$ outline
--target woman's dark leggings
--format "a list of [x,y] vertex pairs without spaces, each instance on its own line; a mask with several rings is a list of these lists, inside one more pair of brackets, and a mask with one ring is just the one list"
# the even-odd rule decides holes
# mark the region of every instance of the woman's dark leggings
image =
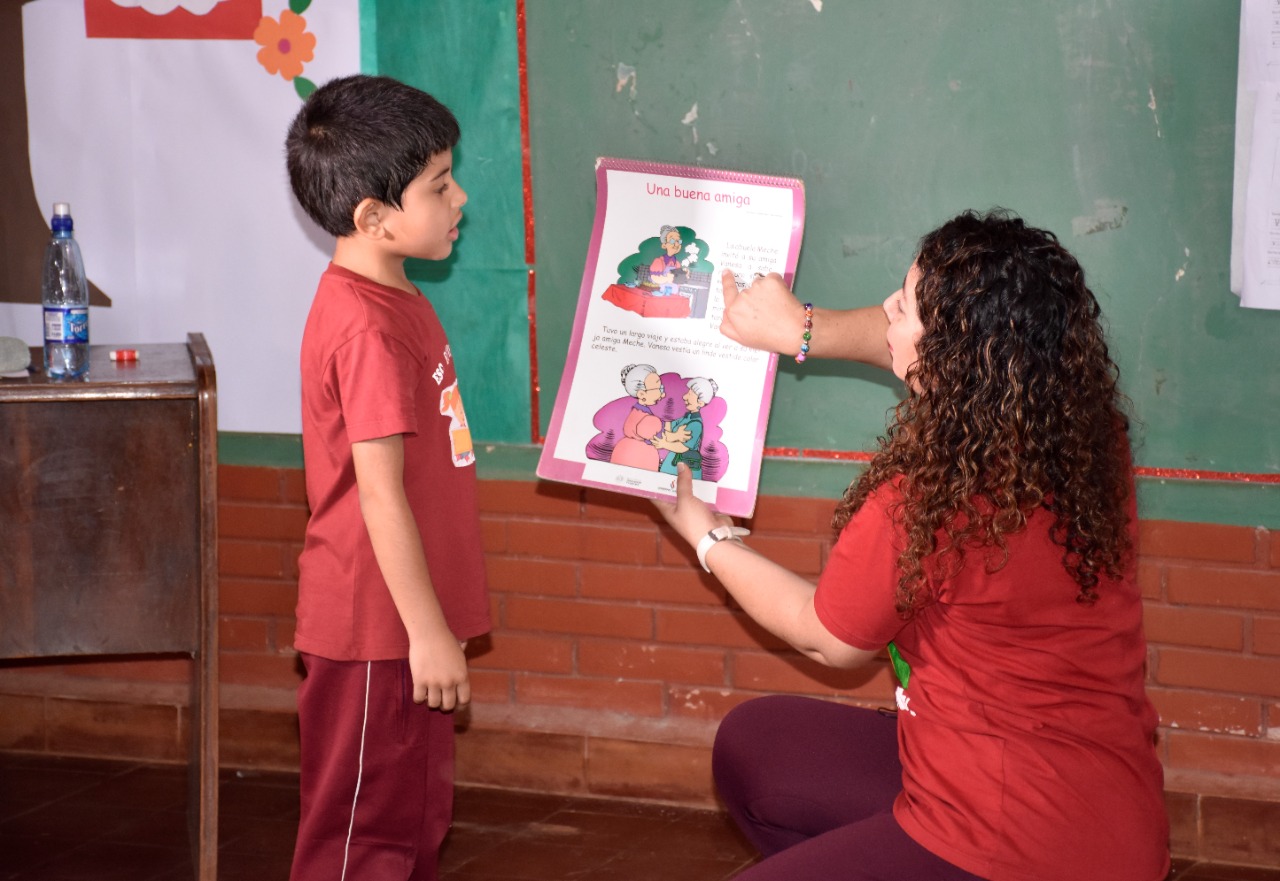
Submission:
[[925,850],[905,834],[892,816],[892,805],[902,786],[895,717],[875,711],[801,697],[772,696],[752,700],[730,711],[718,729],[713,756],[713,771],[718,790],[735,822],[765,858],[738,876],[736,881],[982,881]]

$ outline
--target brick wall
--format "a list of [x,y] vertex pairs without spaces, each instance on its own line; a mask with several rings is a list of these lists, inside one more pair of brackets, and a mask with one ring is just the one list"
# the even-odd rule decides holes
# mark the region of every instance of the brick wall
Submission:
[[[640,500],[550,483],[483,481],[481,513],[492,589],[494,632],[470,645],[474,703],[459,723],[459,781],[552,791],[713,804],[708,751],[717,721],[732,705],[764,692],[795,692],[868,705],[892,706],[892,675],[883,661],[861,671],[831,671],[797,656],[744,617]],[[1160,750],[1165,766],[1175,854],[1280,866],[1280,845],[1269,831],[1280,827],[1280,540],[1267,530],[1162,521],[1142,522],[1140,570],[1150,647],[1149,688],[1161,715]],[[307,514],[300,470],[225,466],[220,468],[222,759],[225,766],[297,767],[294,693],[301,672],[292,645],[297,559]],[[71,663],[29,662],[0,666],[0,749],[182,761],[187,746],[187,659],[136,659]],[[798,572],[816,577],[830,548],[830,501],[765,496],[751,524],[753,547]]]

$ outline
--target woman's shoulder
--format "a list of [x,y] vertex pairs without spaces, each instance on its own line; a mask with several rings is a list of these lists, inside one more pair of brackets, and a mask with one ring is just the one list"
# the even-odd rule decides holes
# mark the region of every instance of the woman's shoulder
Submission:
[[856,511],[850,516],[848,525],[842,532],[848,532],[848,526],[856,526],[860,530],[865,529],[869,523],[900,524],[899,510],[904,500],[903,478],[899,475],[882,482],[869,491]]
[[882,507],[888,507],[902,502],[905,495],[905,477],[900,473],[886,479],[869,491],[863,507],[872,504]]

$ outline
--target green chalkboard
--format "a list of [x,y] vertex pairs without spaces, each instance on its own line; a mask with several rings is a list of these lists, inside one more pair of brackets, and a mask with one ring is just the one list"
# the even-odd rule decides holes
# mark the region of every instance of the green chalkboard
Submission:
[[434,305],[448,331],[466,401],[467,418],[474,436],[484,441],[529,442],[531,405],[529,310],[525,248],[516,9],[511,0],[375,0],[361,2],[362,67],[368,72],[393,76],[434,95],[452,110],[460,122],[463,138],[453,153],[455,177],[468,193],[460,238],[449,259],[439,262],[410,261],[406,270]]
[[[1114,0],[1105,4],[1006,0],[648,0],[639,4],[593,0],[530,0],[526,3],[531,157],[537,241],[537,345],[541,374],[540,413],[545,429],[565,355],[595,204],[593,169],[596,156],[617,156],[798,176],[807,184],[808,216],[796,287],[803,297],[832,308],[878,303],[899,284],[920,235],[962,209],[1004,206],[1057,233],[1082,261],[1108,318],[1113,351],[1137,419],[1138,463],[1148,467],[1268,474],[1279,471],[1280,313],[1241,309],[1228,288],[1239,4],[1219,0]],[[871,449],[899,392],[891,378],[857,366],[810,361],[801,367],[783,359],[767,444],[802,449]]]

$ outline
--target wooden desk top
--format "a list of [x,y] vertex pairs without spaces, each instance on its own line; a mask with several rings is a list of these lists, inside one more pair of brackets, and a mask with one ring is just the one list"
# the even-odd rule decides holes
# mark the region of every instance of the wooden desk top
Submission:
[[[90,367],[86,377],[74,380],[51,380],[43,371],[43,349],[31,347],[31,359],[34,370],[26,377],[0,378],[0,402],[55,400],[102,400],[126,398],[188,398],[196,396],[197,378],[192,358],[196,354],[186,343],[90,346]],[[138,360],[134,362],[112,362],[108,353],[119,348],[130,348],[138,351]]]

